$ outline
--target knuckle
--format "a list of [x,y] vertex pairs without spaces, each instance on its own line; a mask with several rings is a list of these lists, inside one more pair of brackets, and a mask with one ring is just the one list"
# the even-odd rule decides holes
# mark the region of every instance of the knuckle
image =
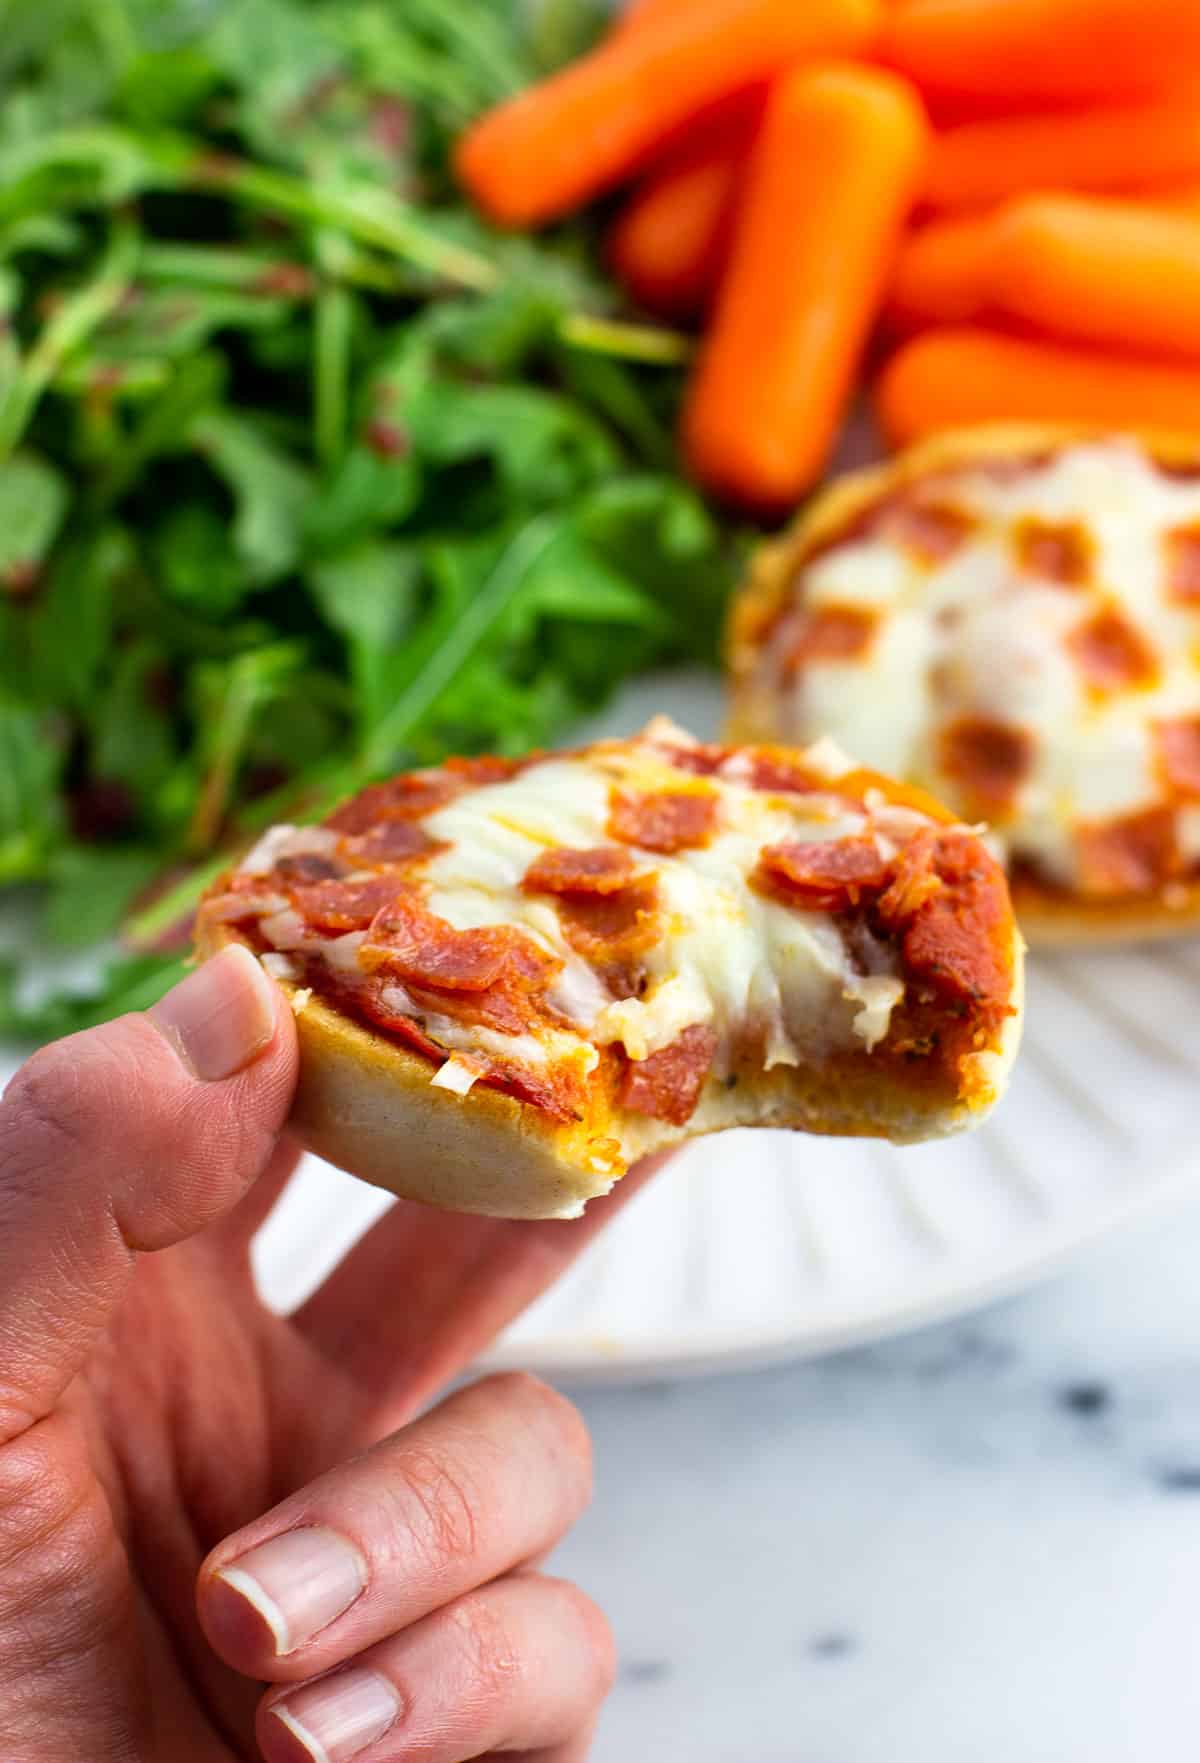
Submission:
[[0,1101],[0,1172],[9,1191],[35,1185],[45,1168],[77,1150],[87,1137],[87,1126],[75,1062],[64,1058],[59,1046],[49,1046],[35,1053],[16,1073]]
[[499,1710],[510,1702],[525,1672],[525,1661],[497,1599],[483,1593],[464,1598],[448,1608],[445,1614],[463,1665],[467,1697],[477,1713],[484,1709]]
[[35,1428],[0,1451],[0,1608],[8,1637],[21,1633],[40,1659],[60,1658],[89,1644],[116,1613],[104,1608],[109,1590],[123,1583],[119,1543],[102,1489],[81,1463],[77,1474],[60,1452],[52,1450],[42,1435],[44,1428]]
[[400,1463],[401,1480],[406,1494],[404,1518],[410,1548],[414,1545],[429,1570],[435,1574],[454,1564],[472,1560],[478,1551],[480,1496],[462,1463],[440,1449],[409,1445]]

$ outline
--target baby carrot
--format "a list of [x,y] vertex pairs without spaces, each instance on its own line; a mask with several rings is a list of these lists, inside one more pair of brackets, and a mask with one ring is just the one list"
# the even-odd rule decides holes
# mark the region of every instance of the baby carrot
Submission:
[[1026,190],[1073,189],[1104,192],[1200,175],[1200,112],[1194,102],[1177,99],[1171,102],[1106,106],[1082,111],[1024,116],[968,123],[935,135],[923,198],[936,209],[989,204]]
[[738,194],[749,151],[718,147],[675,163],[649,177],[629,201],[610,233],[609,256],[615,274],[638,302],[652,312],[668,318],[687,319],[704,309],[719,281],[729,248]]
[[932,329],[901,346],[876,382],[875,409],[883,431],[893,445],[901,445],[942,430],[991,422],[1076,422],[1108,428],[1175,431],[1200,434],[1200,367],[1188,369],[1129,356],[1016,337],[969,327]]
[[895,241],[922,173],[928,130],[919,101],[909,85],[885,71],[846,65],[788,73],[775,85],[749,165],[728,266],[684,413],[683,444],[692,471],[705,486],[723,497],[766,512],[783,512],[820,473],[830,450],[886,280]]
[[908,233],[896,257],[889,296],[888,319],[901,329],[937,323],[952,323],[975,317],[987,304],[990,293],[992,259],[995,254],[998,228],[994,213],[937,220]]
[[505,225],[534,225],[562,215],[629,174],[689,119],[719,98],[794,62],[864,47],[874,35],[881,0],[693,0],[693,4],[650,16],[614,34],[589,55],[483,117],[459,142],[455,163],[462,182],[486,213]]
[[902,0],[889,10],[884,32],[884,58],[923,88],[939,92],[1026,99],[1087,98],[1145,93],[1200,66],[1200,9],[1195,0]]
[[900,325],[962,321],[987,314],[1013,319],[1063,339],[1200,359],[1200,212],[1128,201],[1068,195],[1025,197],[989,214],[934,223],[912,236],[899,254],[892,287],[892,314]]
[[768,86],[760,83],[723,99],[686,127],[679,146],[656,158],[616,222],[608,239],[611,267],[635,299],[651,311],[673,320],[693,317],[705,308],[721,276],[727,256],[742,178],[751,146],[761,126]]
[[1046,197],[1022,200],[1001,217],[990,270],[992,308],[1061,337],[1200,359],[1200,218],[1096,197]]

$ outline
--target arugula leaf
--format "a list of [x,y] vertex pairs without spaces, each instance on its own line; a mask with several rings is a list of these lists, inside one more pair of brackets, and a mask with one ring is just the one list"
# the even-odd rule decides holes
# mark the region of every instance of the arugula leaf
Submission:
[[209,617],[221,617],[238,609],[253,585],[246,575],[242,559],[235,548],[227,520],[208,503],[198,500],[170,508],[151,540],[158,575],[163,589],[174,600]]
[[211,849],[227,815],[241,763],[256,719],[272,706],[304,661],[303,650],[296,644],[279,643],[240,654],[229,662],[202,662],[193,670],[192,680],[198,738],[194,757],[199,775],[199,788],[187,834],[188,852],[203,853]]
[[310,474],[276,447],[252,418],[214,409],[201,416],[193,426],[190,437],[228,484],[237,505],[232,536],[251,585],[258,586],[285,574],[300,559],[302,526],[312,493]]
[[35,584],[45,557],[63,521],[68,501],[68,488],[60,472],[37,454],[15,454],[0,475],[0,591],[18,594],[30,591]]
[[345,636],[363,732],[379,720],[395,696],[398,685],[396,659],[416,617],[421,558],[409,543],[370,540],[311,566],[307,580],[328,624]]
[[[128,536],[120,527],[112,525],[67,536],[43,568],[42,583],[27,600],[0,601],[0,689],[34,704],[74,711],[88,702],[111,640],[113,598],[119,576],[129,566],[132,550]],[[0,466],[0,483],[4,483],[8,468]]]
[[415,447],[422,456],[442,466],[480,459],[488,460],[496,472],[502,494],[548,504],[565,498],[592,481],[618,468],[621,456],[603,427],[567,399],[534,387],[499,385],[457,386],[443,381],[426,383],[407,412]]
[[178,758],[169,709],[160,690],[165,675],[164,653],[150,641],[134,641],[121,650],[91,717],[90,775],[105,786],[119,785],[152,816],[155,792],[165,784]]
[[57,852],[49,870],[49,889],[43,922],[44,933],[51,944],[62,949],[86,948],[109,938],[136,894],[150,883],[158,872],[160,860],[154,847],[92,847],[70,843]]
[[395,527],[406,521],[419,506],[425,485],[422,463],[412,454],[407,435],[383,418],[389,447],[399,451],[381,451],[361,443],[350,446],[338,467],[318,489],[305,514],[305,534],[312,552],[319,557],[354,548],[375,530]]
[[55,789],[65,755],[61,738],[44,716],[0,700],[0,884],[21,881],[44,874],[47,858],[61,827],[61,808]]

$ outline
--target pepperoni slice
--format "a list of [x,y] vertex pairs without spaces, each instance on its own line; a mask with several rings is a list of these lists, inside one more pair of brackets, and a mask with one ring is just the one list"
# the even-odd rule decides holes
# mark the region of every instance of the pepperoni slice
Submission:
[[941,767],[965,798],[966,812],[986,819],[1011,812],[1020,788],[1032,769],[1036,748],[1032,735],[1020,727],[982,718],[964,717],[944,728],[940,744]]
[[518,758],[490,755],[448,758],[441,768],[458,781],[461,787],[480,787],[510,780],[528,766],[537,762],[542,755],[535,751]]
[[421,858],[428,858],[447,848],[445,841],[434,841],[416,820],[390,818],[381,820],[363,832],[346,836],[342,841],[342,848],[352,857],[365,863],[402,863]]
[[811,664],[853,660],[863,655],[869,647],[879,621],[878,614],[871,609],[829,605],[804,614],[787,651],[786,665],[795,670]]
[[858,510],[838,528],[819,537],[805,550],[800,561],[805,570],[832,552],[844,547],[872,539],[883,532],[895,515],[900,505],[897,493],[890,491],[876,497]]
[[858,904],[865,893],[874,893],[884,887],[888,879],[888,867],[871,836],[860,835],[821,842],[785,841],[762,850],[752,881],[760,888],[800,908],[835,912]]
[[563,848],[544,852],[531,864],[522,880],[521,887],[524,892],[588,896],[606,896],[628,888],[637,878],[637,868],[628,850],[613,845],[586,849]]
[[1054,523],[1028,518],[1020,524],[1016,536],[1018,563],[1026,573],[1061,586],[1076,587],[1085,585],[1090,578],[1092,563],[1092,545],[1087,531],[1076,523]]
[[566,1121],[581,1119],[584,1085],[576,1066],[564,1067],[561,1063],[538,1067],[517,1061],[501,1061],[481,1079],[481,1083],[536,1107],[555,1118]]
[[558,899],[557,908],[564,935],[577,952],[596,964],[620,963],[648,948],[656,939],[659,929],[654,878],[646,877],[617,893],[600,896],[569,896]]
[[924,904],[944,886],[937,870],[938,841],[934,834],[926,829],[920,831],[900,852],[893,866],[892,879],[875,906],[878,917],[887,928],[895,929],[910,921]]
[[355,835],[369,834],[380,821],[391,819],[416,819],[446,804],[459,794],[464,786],[446,767],[441,770],[408,774],[367,787],[336,810],[323,824],[335,831]]
[[947,560],[967,541],[976,525],[974,517],[951,504],[917,500],[906,500],[896,504],[889,512],[884,523],[888,536],[926,565],[932,566]]
[[727,750],[718,746],[699,744],[683,746],[660,743],[656,743],[659,752],[677,769],[693,775],[712,776],[720,770],[728,756]]
[[1172,877],[1177,865],[1174,814],[1169,808],[1154,808],[1137,814],[1081,828],[1076,838],[1084,892],[1101,897],[1115,897],[1153,893]]
[[[478,1081],[481,1085],[498,1090],[537,1107],[556,1118],[568,1120],[578,1117],[581,1083],[577,1066],[564,1069],[559,1064],[535,1068],[519,1061],[507,1059],[493,1063]],[[368,1020],[437,1065],[447,1058],[447,1049],[431,1039],[412,1015],[398,1011],[384,999],[383,988],[366,988],[358,997],[358,1007]],[[429,1006],[445,1015],[444,1001],[430,998]]]
[[986,1004],[1005,994],[1007,979],[991,941],[982,935],[978,916],[961,896],[940,891],[921,908],[902,941],[905,968],[911,975],[919,976],[946,996],[976,1004]]
[[[905,969],[942,995],[959,1002],[1006,1011],[1011,981],[999,937],[1007,916],[1007,896],[999,866],[976,841],[952,833],[933,840],[937,887],[916,905],[903,932],[901,946]],[[910,885],[904,907],[910,907],[915,896]],[[927,861],[927,852],[919,854],[922,865]]]
[[1200,524],[1172,529],[1165,538],[1168,596],[1174,601],[1189,604],[1200,602]]
[[354,999],[358,1008],[369,1021],[409,1045],[413,1050],[438,1063],[444,1061],[448,1051],[427,1036],[412,1016],[397,1009],[386,1001],[384,987],[376,985],[362,987]]
[[336,879],[345,874],[344,868],[332,859],[315,853],[308,853],[294,856],[284,856],[277,861],[272,874],[282,882],[315,882]]
[[296,910],[311,929],[323,932],[340,933],[368,929],[380,912],[392,907],[397,901],[397,882],[392,877],[379,876],[357,881],[327,880],[292,885],[288,890]]
[[717,1036],[709,1026],[697,1024],[685,1029],[674,1042],[640,1061],[631,1061],[626,1068],[619,1095],[620,1104],[629,1111],[683,1126],[692,1116],[710,1071],[717,1046]]
[[451,1018],[467,1026],[491,1029],[501,1034],[513,1036],[528,1033],[539,1013],[531,1002],[529,990],[502,974],[496,983],[480,989],[468,989],[420,984],[409,975],[404,987],[417,1010]]
[[765,749],[751,751],[749,777],[752,787],[765,793],[805,794],[828,789],[828,784],[797,761],[781,753]]
[[543,951],[521,930],[504,925],[459,930],[406,894],[396,895],[393,883],[393,898],[372,923],[361,957],[366,965],[382,967],[403,981],[447,991],[483,993],[503,978],[507,984],[533,987],[546,984],[561,963]]
[[1140,633],[1114,606],[1099,612],[1072,632],[1066,642],[1087,682],[1095,691],[1110,692],[1152,684],[1158,676],[1158,658]]
[[1200,799],[1200,718],[1182,718],[1158,723],[1155,728],[1163,767],[1170,786],[1181,795]]
[[667,791],[632,793],[615,791],[612,799],[608,827],[611,836],[650,851],[666,854],[708,845],[716,827],[718,800],[715,794],[696,791]]

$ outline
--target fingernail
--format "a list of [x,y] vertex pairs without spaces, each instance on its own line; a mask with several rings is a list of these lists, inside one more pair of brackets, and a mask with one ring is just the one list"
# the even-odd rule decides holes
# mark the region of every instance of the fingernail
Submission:
[[310,1640],[356,1601],[367,1585],[366,1565],[357,1548],[336,1533],[320,1527],[304,1527],[280,1534],[217,1571],[214,1577],[251,1605],[273,1633],[276,1656],[288,1655]]
[[269,1708],[268,1714],[279,1720],[316,1763],[348,1763],[389,1731],[401,1712],[401,1699],[392,1685],[375,1672],[352,1668],[292,1693]]
[[248,948],[233,944],[176,985],[148,1014],[195,1076],[206,1082],[226,1079],[250,1064],[271,1040],[276,1025],[276,990]]

